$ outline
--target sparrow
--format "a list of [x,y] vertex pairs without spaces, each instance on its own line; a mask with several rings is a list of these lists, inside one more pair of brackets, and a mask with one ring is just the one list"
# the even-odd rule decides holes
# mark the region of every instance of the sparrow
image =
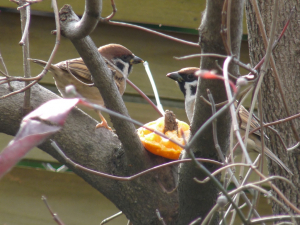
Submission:
[[[86,99],[92,103],[104,106],[104,102],[102,97],[97,87],[95,87],[92,78],[91,74],[81,58],[76,58],[63,61],[56,64],[52,64],[49,70],[52,72],[55,84],[60,93],[64,97],[66,97],[65,87],[69,85],[75,86],[76,90],[82,97]],[[108,44],[98,48],[99,53],[101,54],[105,61],[107,66],[112,70],[112,75],[116,84],[120,94],[123,95],[126,87],[126,80],[132,70],[133,64],[136,64],[144,62],[142,59],[134,55],[130,50],[123,46],[119,44]],[[104,127],[111,130],[107,123],[105,119],[99,111],[97,111],[103,123],[98,124],[95,128]],[[47,62],[41,60],[35,59],[28,59],[42,66],[45,66]]]
[[[191,122],[193,117],[196,93],[198,81],[198,76],[194,75],[200,69],[196,67],[188,67],[175,72],[168,73],[166,76],[176,81],[178,84],[181,91],[184,95],[185,101],[185,109],[189,122]],[[261,134],[259,130],[249,135],[247,143],[247,148],[248,152],[253,151],[260,153],[262,152],[261,141]],[[244,136],[248,119],[249,117],[249,112],[241,105],[238,110],[237,117],[239,124],[240,132],[242,137]],[[269,149],[265,145],[264,153],[272,160],[278,164],[281,168],[285,169],[288,173],[293,174],[287,166]],[[260,123],[252,116],[250,126],[250,131],[255,128],[260,127]],[[237,107],[237,101],[234,106]],[[268,138],[264,133],[264,137]]]

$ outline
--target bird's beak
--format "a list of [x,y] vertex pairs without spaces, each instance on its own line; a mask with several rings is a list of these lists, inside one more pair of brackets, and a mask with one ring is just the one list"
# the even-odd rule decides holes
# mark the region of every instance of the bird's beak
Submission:
[[135,57],[131,59],[130,62],[131,66],[133,64],[143,63],[144,61],[144,60],[136,56],[133,56]]
[[171,72],[173,73],[168,73],[166,76],[176,81],[181,82],[183,81],[183,79],[179,73],[177,72]]

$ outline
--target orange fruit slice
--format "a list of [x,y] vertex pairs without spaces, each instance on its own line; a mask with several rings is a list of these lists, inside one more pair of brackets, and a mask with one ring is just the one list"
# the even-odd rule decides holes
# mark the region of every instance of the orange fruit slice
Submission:
[[[152,153],[169,159],[178,159],[182,150],[184,150],[181,147],[167,139],[162,137],[159,135],[142,127],[137,130],[137,131],[141,141],[145,148]],[[188,139],[190,132],[190,127],[186,122],[180,121],[176,119],[178,126],[178,130],[168,131],[164,134],[169,138],[174,140],[184,146],[184,140],[181,134],[181,130],[183,131],[186,139]],[[163,133],[164,127],[164,116],[154,121],[150,122],[144,125],[146,127],[151,128],[156,131]]]

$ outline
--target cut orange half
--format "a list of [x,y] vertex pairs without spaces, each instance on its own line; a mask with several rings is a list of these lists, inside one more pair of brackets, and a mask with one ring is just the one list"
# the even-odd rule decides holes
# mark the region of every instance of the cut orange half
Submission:
[[[169,159],[178,159],[182,149],[181,147],[167,139],[162,137],[159,135],[142,127],[137,130],[137,131],[141,141],[145,148],[152,153]],[[180,121],[176,119],[178,123],[178,130],[168,131],[164,134],[169,138],[183,145],[184,145],[184,140],[181,134],[181,130],[183,131],[186,139],[188,139],[190,134],[190,127],[186,122]],[[163,133],[164,127],[164,116],[154,121],[150,122],[144,125],[144,126]]]

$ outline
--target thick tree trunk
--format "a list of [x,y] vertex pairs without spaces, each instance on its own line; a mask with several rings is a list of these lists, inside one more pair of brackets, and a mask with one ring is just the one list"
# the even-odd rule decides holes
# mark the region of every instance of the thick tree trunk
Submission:
[[[206,176],[202,171],[193,164],[183,164],[180,169],[179,180],[179,224],[187,224],[200,217],[203,219],[215,204],[219,190],[213,182],[209,182],[204,184],[199,184],[192,179],[197,178],[202,181]],[[213,1],[207,1],[206,10],[202,19],[202,22],[199,30],[200,38],[201,53],[215,53],[223,55],[227,55],[221,36],[222,10],[224,2],[223,0]],[[194,116],[191,127],[192,137],[205,121],[211,117],[212,113],[211,106],[201,100],[200,96],[204,96],[207,100],[207,88],[212,93],[215,103],[220,103],[227,100],[226,93],[223,81],[219,81],[206,79],[199,79]],[[234,55],[239,56],[242,32],[243,1],[232,1],[231,14],[231,47]],[[213,141],[212,126],[209,126],[197,140],[192,149],[196,157],[220,160]],[[228,150],[228,144],[231,122],[229,110],[217,119],[217,134],[220,147],[224,153]],[[223,72],[219,70],[216,63],[216,58],[208,57],[202,57],[200,69],[205,70],[217,70],[219,75]],[[206,167],[211,173],[218,168],[214,165],[210,164],[205,164]],[[230,72],[234,74],[238,74],[239,69],[237,65],[232,65]],[[222,66],[224,61],[218,59],[218,64]],[[216,216],[213,224],[218,222]],[[188,154],[184,154],[183,157],[188,158]]]
[[[291,13],[292,8],[296,6],[289,25],[284,35],[273,52],[276,67],[281,81],[283,92],[290,110],[290,114],[293,115],[300,112],[300,101],[299,88],[300,82],[299,43],[300,29],[298,29],[300,20],[299,7],[299,1],[279,1],[279,8],[275,38],[276,39],[279,35],[288,19]],[[270,122],[287,117],[286,111],[284,107],[282,97],[279,90],[278,81],[275,80],[274,68],[268,69],[264,77],[262,88],[264,122]],[[294,175],[289,175],[274,162],[269,162],[269,170],[270,174],[276,174],[285,176],[291,180],[299,189],[300,185],[299,180],[299,148],[287,153],[278,137],[272,132],[267,132],[271,141],[267,144],[274,153],[293,171]],[[253,66],[257,64],[265,54],[266,50],[259,28],[256,15],[251,1],[247,1],[246,7],[248,30],[248,36],[251,64]],[[259,8],[266,31],[266,34],[269,35],[275,1],[269,0],[258,1]],[[299,192],[291,188],[289,184],[280,180],[275,180],[274,183],[283,193],[289,200],[299,208],[300,204],[299,197]],[[290,122],[286,122],[278,125],[274,126],[279,132],[284,141],[289,148],[297,142],[293,133]],[[273,210],[274,214],[278,214],[287,213],[278,205],[273,202]],[[296,118],[293,122],[298,133],[300,133],[300,120]]]
[[[119,181],[95,175],[81,170],[65,162],[51,145],[48,140],[38,147],[48,153],[62,163],[65,164],[88,183],[108,198],[135,224],[160,224],[154,210],[158,209],[167,224],[176,224],[178,206],[177,193],[168,194],[163,191],[161,184],[168,190],[172,190],[175,186],[172,168],[164,168],[148,174],[131,181]],[[51,137],[70,159],[85,167],[116,176],[126,176],[133,175],[131,172],[135,164],[129,164],[120,141],[116,135],[106,129],[99,129],[95,130],[96,121],[78,109],[73,109],[68,117],[63,129]],[[0,132],[12,135],[17,134],[22,117],[22,105],[24,93],[16,95],[0,100]],[[58,98],[58,96],[37,84],[31,88],[32,93],[31,104],[34,109],[49,100]],[[145,150],[144,154],[148,155],[152,162],[158,162],[163,163],[168,161],[166,159],[150,154]],[[9,93],[8,85],[5,84],[0,86],[0,97]],[[17,82],[11,82],[14,90],[20,89],[24,84]]]

